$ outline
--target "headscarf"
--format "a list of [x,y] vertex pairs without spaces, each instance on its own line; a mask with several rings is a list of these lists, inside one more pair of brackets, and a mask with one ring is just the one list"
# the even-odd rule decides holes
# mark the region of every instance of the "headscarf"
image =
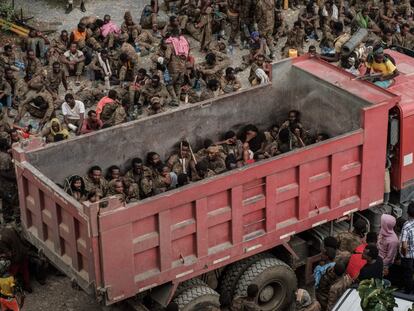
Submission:
[[[66,139],[69,137],[69,133],[67,129],[63,128],[60,122],[57,118],[53,118],[50,122],[50,130],[53,137],[54,137],[58,134],[61,134],[65,140]],[[52,125],[55,123],[57,123],[59,127],[59,131],[55,132]]]
[[393,229],[395,227],[396,223],[396,219],[392,215],[384,214],[381,217],[381,224],[380,237],[388,239],[389,238],[397,238],[397,236]]
[[385,266],[392,264],[398,251],[399,241],[397,236],[393,229],[396,223],[396,219],[392,215],[384,214],[381,217],[381,228],[377,245],[378,245],[379,254],[383,259]]

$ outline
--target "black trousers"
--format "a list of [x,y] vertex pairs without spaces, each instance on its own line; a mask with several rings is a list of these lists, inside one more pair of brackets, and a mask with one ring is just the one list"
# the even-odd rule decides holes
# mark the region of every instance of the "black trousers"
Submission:
[[414,263],[414,259],[410,258],[401,258],[401,265],[404,269],[403,280],[404,278],[405,292],[406,294],[410,294],[412,292],[413,288],[413,281]]

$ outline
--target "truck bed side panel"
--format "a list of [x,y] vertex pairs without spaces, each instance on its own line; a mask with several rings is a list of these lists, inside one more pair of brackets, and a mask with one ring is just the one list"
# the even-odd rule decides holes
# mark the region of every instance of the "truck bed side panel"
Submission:
[[[169,281],[180,281],[281,244],[290,236],[320,224],[343,216],[352,211],[367,208],[362,202],[381,198],[383,181],[365,178],[362,160],[364,159],[364,131],[359,130],[328,142],[310,147],[230,173],[184,188],[180,192],[175,191],[123,208],[101,210],[99,220],[101,233],[103,282],[109,289],[109,301],[114,302]],[[368,187],[374,191],[364,194],[363,187]]]

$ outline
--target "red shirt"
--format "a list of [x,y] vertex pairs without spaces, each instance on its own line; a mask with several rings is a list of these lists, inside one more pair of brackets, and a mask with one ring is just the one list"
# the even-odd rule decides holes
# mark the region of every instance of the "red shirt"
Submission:
[[366,264],[366,260],[362,258],[362,254],[364,250],[367,245],[366,243],[359,245],[351,256],[346,271],[349,276],[354,280],[358,278],[360,271],[365,264]]

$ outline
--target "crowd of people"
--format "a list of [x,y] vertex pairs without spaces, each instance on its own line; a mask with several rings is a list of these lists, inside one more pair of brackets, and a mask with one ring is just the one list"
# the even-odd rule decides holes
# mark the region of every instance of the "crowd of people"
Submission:
[[[18,221],[18,200],[16,180],[10,145],[35,136],[42,136],[47,144],[89,133],[188,104],[195,103],[238,91],[244,86],[239,73],[249,69],[247,83],[251,86],[276,82],[277,77],[272,77],[271,62],[276,56],[286,57],[304,54],[307,45],[309,54],[329,62],[336,62],[354,75],[362,75],[361,64],[367,68],[365,74],[374,74],[372,81],[384,88],[389,87],[398,73],[396,63],[383,49],[392,46],[414,49],[414,24],[411,0],[351,0],[289,1],[289,8],[297,13],[294,22],[287,20],[280,0],[166,0],[162,3],[150,0],[141,12],[125,12],[122,23],[118,24],[107,13],[102,19],[85,15],[73,29],[62,30],[53,40],[33,28],[19,46],[5,44],[0,53],[0,194],[3,204],[3,216],[6,222]],[[107,196],[118,196],[126,203],[136,201],[264,159],[329,138],[324,132],[313,137],[301,125],[299,111],[290,111],[287,121],[263,131],[251,124],[245,126],[239,134],[229,130],[218,143],[205,138],[203,149],[193,151],[189,141],[181,141],[174,152],[164,162],[156,152],[149,152],[145,160],[133,158],[126,171],[113,164],[105,173],[98,165],[91,167],[85,176],[71,176],[64,183],[65,190],[77,200],[95,202]],[[408,208],[409,219],[399,232],[393,216],[383,214],[380,235],[376,235],[356,222],[354,232],[326,238],[322,262],[315,268],[316,300],[304,289],[297,290],[297,309],[303,311],[331,310],[334,303],[347,287],[362,280],[372,278],[385,279],[409,293],[413,290],[412,280],[414,255],[413,227],[414,204]],[[28,256],[14,231],[1,232],[0,245],[0,282],[12,288],[15,280],[7,273],[22,274],[25,291],[32,291],[28,282]],[[366,59],[357,54],[343,55],[343,47],[357,30],[363,28],[369,32],[361,43],[369,42],[375,49]],[[248,296],[237,299],[233,310],[259,310],[253,302],[258,290],[253,284],[248,290]],[[241,64],[232,64],[235,53],[240,51],[243,55]],[[12,294],[11,290],[0,293],[6,296],[6,305]],[[195,50],[202,55],[204,61],[196,62]],[[73,9],[73,1],[68,0],[67,14]],[[85,3],[81,1],[81,10],[86,12]],[[404,278],[398,277],[403,269]],[[16,308],[12,301],[9,308]],[[88,82],[92,87],[84,87]]]
[[141,158],[135,158],[124,166],[130,168],[124,172],[118,165],[109,166],[105,174],[99,165],[92,166],[84,177],[76,175],[69,177],[65,183],[66,191],[78,200],[95,202],[106,196],[118,196],[125,202],[132,202],[142,199],[204,179],[237,168],[290,151],[303,147],[310,144],[328,139],[328,135],[324,133],[318,133],[314,138],[303,127],[300,120],[300,112],[296,110],[291,110],[288,115],[288,119],[280,125],[275,124],[266,131],[262,131],[252,124],[245,125],[238,135],[233,131],[227,131],[223,136],[221,141],[214,142],[210,139],[205,139],[201,149],[194,151],[188,141],[182,141],[178,143],[176,150],[163,162],[159,154],[155,152],[149,152],[144,162]]

